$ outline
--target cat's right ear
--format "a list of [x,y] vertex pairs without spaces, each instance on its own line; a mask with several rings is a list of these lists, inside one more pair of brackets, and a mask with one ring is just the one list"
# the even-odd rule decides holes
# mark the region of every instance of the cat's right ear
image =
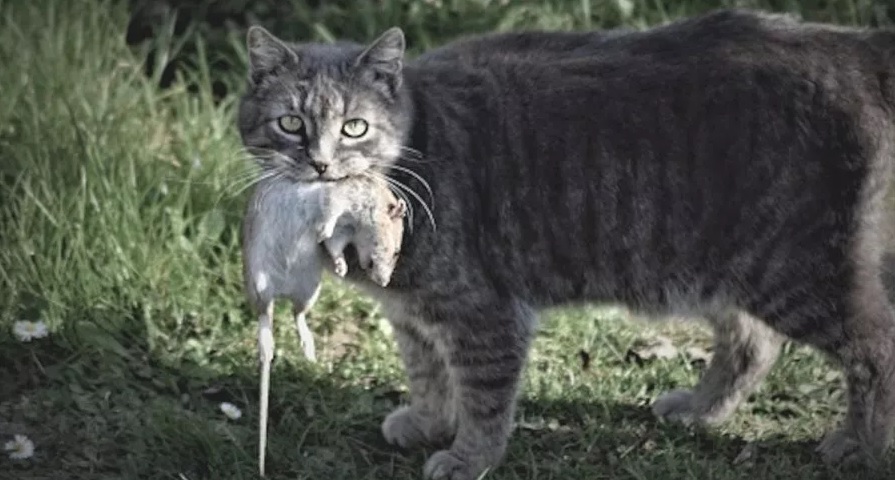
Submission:
[[360,69],[374,84],[384,87],[389,94],[393,94],[400,86],[402,81],[401,74],[406,44],[403,31],[397,27],[392,27],[385,32],[361,53],[355,61],[355,67]]
[[247,47],[249,59],[249,78],[253,84],[258,83],[261,77],[272,72],[276,68],[289,62],[294,62],[298,60],[297,55],[284,43],[264,28],[259,26],[253,26],[248,29],[247,36]]

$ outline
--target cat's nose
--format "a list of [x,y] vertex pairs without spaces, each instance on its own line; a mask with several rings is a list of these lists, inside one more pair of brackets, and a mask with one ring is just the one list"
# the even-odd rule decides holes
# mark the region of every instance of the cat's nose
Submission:
[[314,170],[320,175],[324,174],[327,170],[328,168],[328,164],[320,162],[311,162],[311,165]]

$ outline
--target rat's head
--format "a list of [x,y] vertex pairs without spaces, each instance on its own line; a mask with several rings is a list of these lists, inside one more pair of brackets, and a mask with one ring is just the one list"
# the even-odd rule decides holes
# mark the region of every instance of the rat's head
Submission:
[[369,274],[372,280],[384,288],[389,282],[398,260],[403,239],[403,220],[406,215],[406,205],[403,200],[396,200],[392,195],[385,208],[377,209],[375,220],[377,234],[373,244]]
[[300,182],[329,181],[365,174],[370,169],[388,166],[398,159],[406,135],[408,119],[407,100],[402,88],[402,68],[405,43],[402,31],[397,28],[390,29],[368,46],[343,43],[288,45],[261,27],[250,27],[247,38],[249,61],[249,83],[239,109],[239,128],[243,143],[266,171]]

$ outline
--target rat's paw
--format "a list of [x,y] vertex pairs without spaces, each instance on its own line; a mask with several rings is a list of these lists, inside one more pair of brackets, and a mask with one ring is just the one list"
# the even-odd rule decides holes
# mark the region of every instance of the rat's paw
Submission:
[[346,260],[343,258],[333,258],[334,264],[334,272],[338,277],[343,277],[347,274],[348,268]]

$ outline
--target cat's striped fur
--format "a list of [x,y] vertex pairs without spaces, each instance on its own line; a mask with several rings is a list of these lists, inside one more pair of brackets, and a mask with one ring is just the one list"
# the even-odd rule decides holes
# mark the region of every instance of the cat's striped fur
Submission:
[[[540,308],[578,302],[619,301],[651,313],[703,313],[716,326],[718,350],[707,373],[694,390],[670,392],[654,403],[656,414],[689,421],[720,422],[756,386],[774,362],[784,335],[815,346],[843,364],[848,384],[848,414],[843,426],[820,445],[825,459],[840,460],[861,453],[877,459],[890,442],[895,421],[895,316],[880,275],[891,219],[884,208],[895,150],[895,33],[806,24],[792,18],[732,10],[716,12],[642,32],[567,34],[536,33],[481,37],[448,45],[402,65],[403,36],[392,29],[369,48],[290,45],[293,56],[270,75],[266,89],[249,90],[245,100],[288,103],[288,85],[324,77],[347,102],[378,102],[383,107],[371,114],[401,128],[377,133],[421,153],[423,158],[391,158],[398,169],[374,166],[417,191],[433,210],[437,230],[423,214],[415,217],[388,289],[378,289],[358,278],[386,305],[410,380],[411,403],[386,417],[382,431],[389,441],[406,447],[428,442],[446,446],[425,463],[428,478],[469,480],[500,460],[507,445],[519,379]],[[375,76],[362,57],[379,51]],[[305,169],[306,156],[292,155],[297,169]],[[361,174],[345,165],[341,176]]]

